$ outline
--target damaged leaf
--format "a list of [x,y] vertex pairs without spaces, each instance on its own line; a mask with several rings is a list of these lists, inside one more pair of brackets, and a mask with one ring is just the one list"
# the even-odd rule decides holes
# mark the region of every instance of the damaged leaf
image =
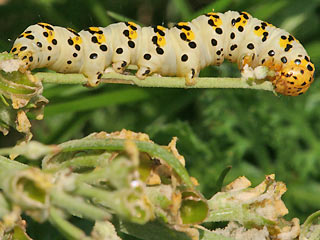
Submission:
[[28,141],[32,138],[32,134],[30,130],[31,126],[30,120],[28,118],[27,113],[30,112],[34,115],[37,120],[41,120],[43,117],[43,108],[48,102],[48,100],[42,96],[43,89],[42,84],[39,80],[28,72],[22,72],[18,71],[21,63],[19,59],[13,59],[13,55],[6,53],[0,53],[0,94],[1,98],[0,105],[0,130],[4,135],[8,134],[10,127],[14,127],[18,132],[22,132],[25,136],[24,141]]

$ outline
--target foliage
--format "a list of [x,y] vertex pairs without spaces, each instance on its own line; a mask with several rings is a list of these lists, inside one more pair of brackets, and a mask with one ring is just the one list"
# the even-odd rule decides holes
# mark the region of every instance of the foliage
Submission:
[[[94,133],[84,138],[65,142],[58,145],[44,145],[34,141],[20,144],[12,148],[0,149],[0,154],[14,156],[23,155],[31,161],[43,157],[40,168],[28,166],[17,161],[0,156],[0,184],[2,205],[0,207],[0,237],[6,239],[30,239],[26,232],[27,230],[20,213],[25,213],[34,220],[41,223],[47,220],[68,239],[80,239],[95,240],[120,239],[117,234],[123,232],[144,239],[173,239],[200,240],[216,239],[220,240],[251,239],[294,239],[299,236],[300,226],[297,217],[288,222],[282,217],[289,212],[280,198],[287,189],[284,183],[275,181],[275,175],[270,175],[260,184],[252,189],[250,181],[244,177],[240,177],[225,187],[211,198],[206,200],[197,189],[198,182],[188,174],[184,167],[185,159],[176,149],[176,137],[166,146],[160,146],[152,142],[146,134],[123,130],[109,134],[105,132]],[[306,237],[319,237],[318,213],[314,213],[301,229]],[[94,221],[94,225],[89,234],[67,220],[72,216]],[[228,226],[224,229],[219,228],[212,230],[200,226],[199,223],[229,221]]]

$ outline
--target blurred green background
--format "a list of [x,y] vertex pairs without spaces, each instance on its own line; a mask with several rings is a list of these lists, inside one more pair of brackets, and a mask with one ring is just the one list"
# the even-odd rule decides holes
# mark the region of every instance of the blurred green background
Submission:
[[[320,0],[301,1],[297,0],[199,0],[195,1],[187,0],[104,0],[10,0],[0,2],[0,51],[9,50],[14,40],[26,27],[40,21],[80,30],[92,26],[105,26],[119,20],[135,20],[145,25],[166,24],[189,20],[212,9],[223,12],[229,10],[247,11],[255,17],[287,30],[303,43],[316,67],[316,79],[307,94],[297,97],[276,96],[269,92],[246,90],[210,90],[144,89],[135,87],[107,85],[93,89],[89,89],[79,86],[45,85],[44,94],[50,102],[46,108],[44,121],[32,121],[34,139],[48,144],[59,143],[70,139],[82,137],[96,131],[117,131],[123,128],[148,133],[155,142],[166,145],[173,135],[179,137],[178,148],[185,157],[188,171],[200,181],[202,192],[209,197],[217,191],[216,182],[221,173],[226,167],[231,165],[232,169],[227,176],[224,183],[228,183],[238,176],[244,175],[255,184],[261,182],[266,174],[275,173],[277,179],[286,182],[288,190],[285,196],[285,202],[289,210],[288,218],[296,216],[302,220],[320,207],[320,89],[317,71],[320,67]],[[211,67],[202,71],[202,76],[240,76],[235,65],[226,63],[219,67]],[[11,146],[22,136],[12,130],[7,137],[0,135],[0,147]],[[108,10],[124,16],[116,20],[107,15]],[[46,232],[46,228],[42,228],[35,239],[57,239],[48,237],[39,238],[41,231]]]

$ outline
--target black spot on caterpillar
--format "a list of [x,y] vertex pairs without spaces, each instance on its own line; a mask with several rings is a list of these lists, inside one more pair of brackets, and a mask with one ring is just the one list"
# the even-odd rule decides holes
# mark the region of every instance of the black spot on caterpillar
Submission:
[[[91,27],[78,33],[71,29],[54,26],[44,23],[38,23],[27,28],[18,38],[10,51],[24,61],[27,69],[47,67],[58,72],[79,72],[88,77],[88,86],[94,86],[98,84],[102,74],[111,63],[115,71],[122,73],[129,64],[138,65],[137,77],[142,79],[153,73],[158,73],[164,76],[181,76],[186,78],[186,85],[194,85],[200,70],[209,65],[220,65],[224,59],[237,63],[244,77],[248,78],[253,76],[258,79],[266,79],[272,82],[276,92],[286,95],[296,96],[305,93],[312,82],[315,69],[307,53],[300,43],[289,33],[270,24],[255,18],[245,12],[229,11],[225,13],[217,13],[211,12],[200,16],[189,22],[181,22],[169,29],[162,26],[150,27],[141,27],[132,22],[123,22],[112,24],[104,28],[98,27]],[[274,74],[255,74],[260,69],[266,69]]]

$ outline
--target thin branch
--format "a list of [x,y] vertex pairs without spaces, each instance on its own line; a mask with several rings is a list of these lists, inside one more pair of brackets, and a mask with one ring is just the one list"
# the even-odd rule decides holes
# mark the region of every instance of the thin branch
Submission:
[[[261,90],[274,91],[273,85],[269,81],[265,81],[260,84],[255,83],[249,84],[247,80],[243,78],[198,78],[197,83],[193,86],[186,86],[184,77],[170,77],[152,76],[148,77],[144,80],[141,80],[136,77],[132,75],[128,75],[115,73],[105,73],[102,79],[102,83],[115,84],[123,84],[136,85],[140,87],[151,87],[174,88],[187,88],[185,89],[194,88],[241,88]],[[81,74],[70,74],[48,73],[39,72],[35,74],[37,78],[46,83],[69,84],[86,84],[86,78]]]

